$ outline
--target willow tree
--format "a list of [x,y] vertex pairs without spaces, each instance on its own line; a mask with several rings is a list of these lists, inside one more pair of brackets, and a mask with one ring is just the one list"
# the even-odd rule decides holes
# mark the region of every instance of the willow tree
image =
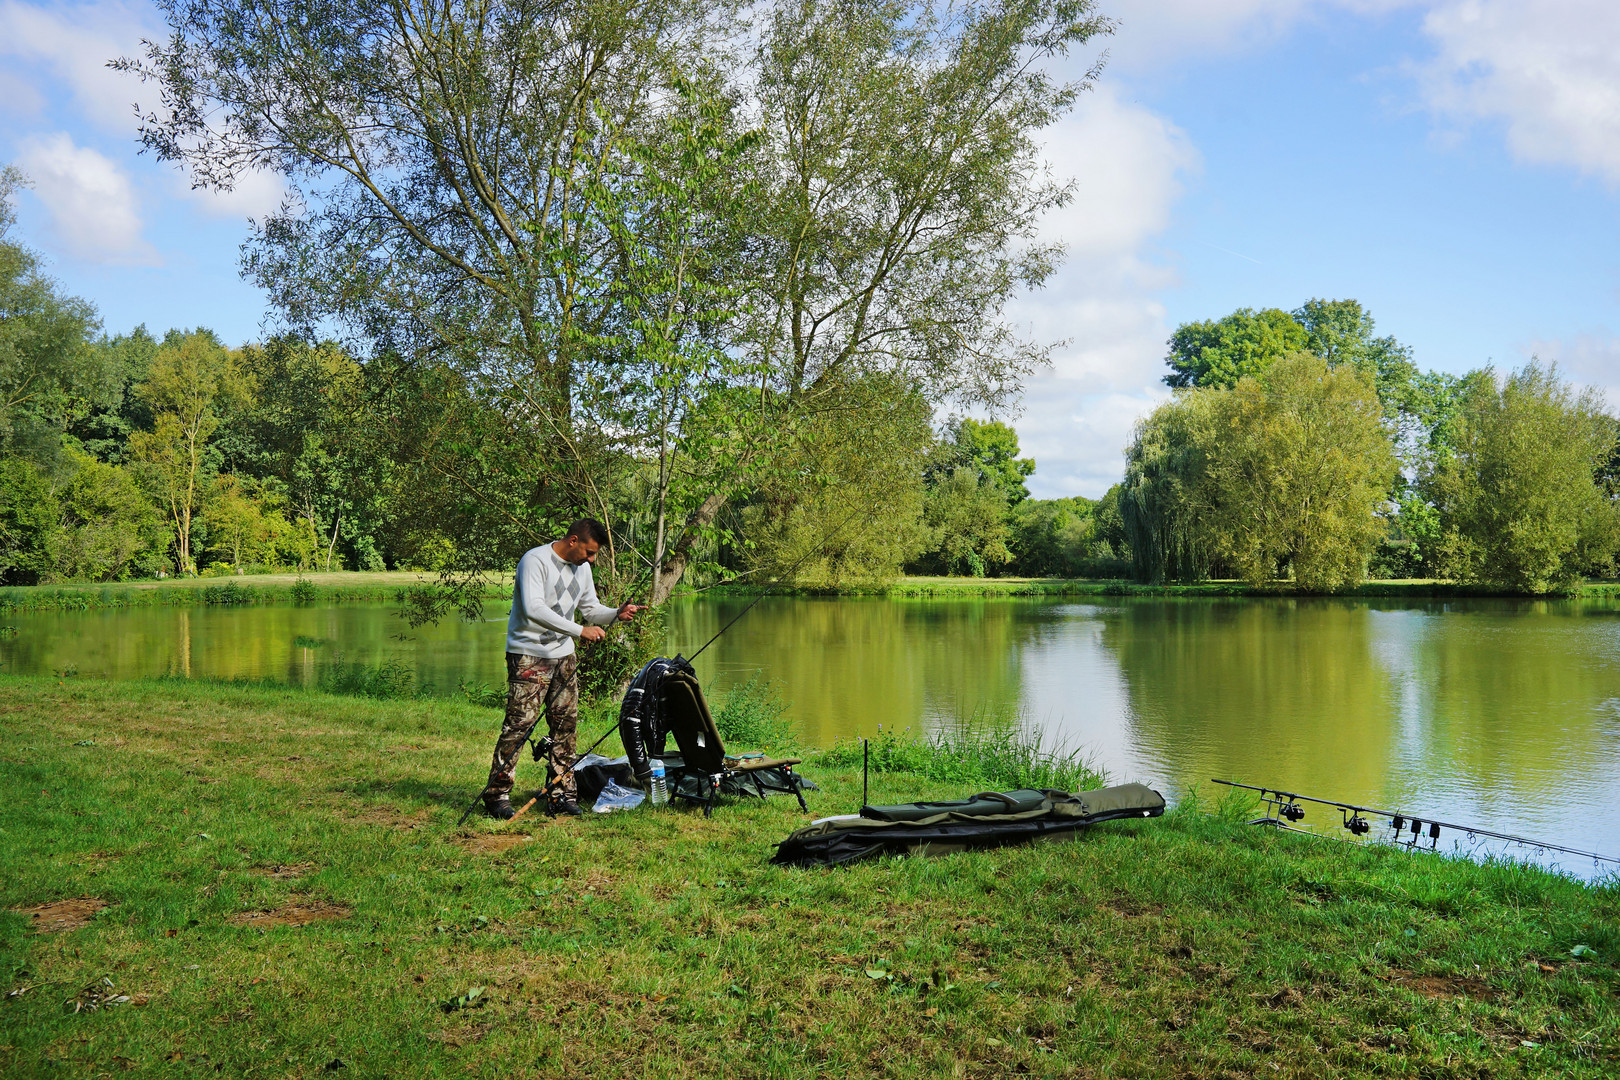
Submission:
[[1276,362],[1262,377],[1245,376],[1229,391],[1213,391],[1208,456],[1203,475],[1209,509],[1206,517],[1223,560],[1247,581],[1259,585],[1285,569],[1299,588],[1333,592],[1361,581],[1371,552],[1388,530],[1382,516],[1398,465],[1373,382],[1349,364],[1330,369],[1327,360],[1302,352]]
[[1199,580],[1219,564],[1257,585],[1283,574],[1308,591],[1335,591],[1362,579],[1369,554],[1387,530],[1383,518],[1397,463],[1376,392],[1359,368],[1346,364],[1330,369],[1324,358],[1298,352],[1273,363],[1261,376],[1244,375],[1231,387],[1185,389],[1138,425],[1118,499],[1139,577],[1148,581]]
[[[1057,253],[1032,241],[1037,217],[1068,194],[1041,173],[1034,134],[1060,117],[1084,87],[1047,76],[1049,62],[1110,28],[1086,0],[1000,0],[964,6],[783,0],[750,8],[752,28],[723,0],[158,0],[174,34],[119,65],[158,86],[162,106],[147,113],[141,139],[162,159],[183,163],[199,186],[229,188],[251,169],[284,176],[290,194],[247,242],[245,267],[293,327],[338,324],[375,354],[426,373],[475,405],[443,440],[433,422],[400,425],[430,434],[422,475],[473,529],[539,541],[566,506],[612,515],[613,495],[696,417],[708,445],[723,447],[733,464],[718,472],[658,470],[672,528],[654,529],[646,558],[666,593],[684,574],[694,541],[786,442],[752,438],[750,431],[793,428],[870,376],[901,377],[931,404],[1005,402],[1045,350],[1022,340],[1001,317],[1008,298],[1044,279]],[[686,81],[725,105],[707,146],[694,156]],[[500,556],[470,533],[454,546],[489,562]],[[683,257],[703,288],[675,286]]]
[[1119,487],[1118,504],[1133,561],[1133,572],[1139,580],[1153,583],[1197,581],[1207,577],[1215,560],[1216,538],[1210,522],[1211,494],[1206,476],[1212,440],[1208,434],[1215,391],[1186,390],[1137,423],[1132,443],[1126,451],[1126,473]]
[[[507,446],[521,447],[538,482],[523,504],[501,508],[544,528],[556,502],[583,503],[576,403],[591,366],[610,362],[599,333],[618,253],[609,232],[593,213],[592,185],[624,166],[615,135],[651,123],[668,70],[682,62],[699,63],[725,6],[702,0],[467,0],[159,0],[173,36],[145,43],[145,56],[118,62],[159,88],[162,107],[146,112],[140,138],[160,159],[181,163],[198,186],[228,190],[250,171],[279,173],[289,191],[279,210],[258,222],[245,248],[244,273],[265,288],[281,319],[294,329],[336,324],[367,352],[385,351],[419,365],[447,365],[504,423]],[[479,476],[472,470],[438,477],[452,489]]]

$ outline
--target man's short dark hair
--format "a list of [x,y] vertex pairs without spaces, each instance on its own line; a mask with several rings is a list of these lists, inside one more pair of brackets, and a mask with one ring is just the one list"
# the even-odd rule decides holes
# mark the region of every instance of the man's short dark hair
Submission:
[[609,538],[607,527],[600,521],[593,518],[586,517],[577,520],[568,529],[565,538],[572,537],[585,541],[593,541],[600,545],[608,544]]

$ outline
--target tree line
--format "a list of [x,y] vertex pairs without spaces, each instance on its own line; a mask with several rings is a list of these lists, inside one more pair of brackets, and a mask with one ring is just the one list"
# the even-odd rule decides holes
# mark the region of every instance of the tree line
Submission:
[[[454,0],[330,0],[315,17],[297,0],[158,0],[170,32],[114,63],[142,84],[141,145],[203,188],[227,191],[249,174],[274,173],[287,194],[246,236],[241,269],[267,295],[275,336],[234,350],[201,331],[99,338],[92,308],[57,291],[26,246],[6,240],[0,366],[5,396],[6,578],[203,572],[216,565],[425,566],[441,575],[416,616],[477,608],[486,576],[583,513],[608,521],[615,540],[597,566],[605,590],[660,603],[691,578],[807,576],[829,581],[904,567],[954,573],[1074,573],[1125,555],[1146,581],[1231,573],[1329,588],[1390,566],[1539,588],[1601,565],[1608,502],[1576,511],[1507,490],[1526,463],[1492,464],[1522,408],[1608,431],[1599,409],[1536,367],[1505,382],[1426,375],[1350,301],[1234,316],[1178,329],[1171,355],[1176,400],[1146,421],[1128,456],[1126,482],[1099,502],[1027,500],[1011,432],[936,416],[996,414],[1051,352],[1005,318],[1008,298],[1045,281],[1063,253],[1036,236],[1039,217],[1074,194],[1041,167],[1038,139],[1100,75],[1098,63],[1066,83],[1053,69],[1114,29],[1089,0],[996,0],[967,6],[784,0],[741,6],[718,0]],[[1515,445],[1514,453],[1592,451],[1580,435]],[[1557,541],[1526,529],[1524,513],[1557,523]]]
[[[8,170],[0,198],[0,387],[6,395],[0,425],[0,583],[105,582],[167,576],[322,570],[442,569],[459,565],[458,542],[504,517],[501,537],[480,539],[482,557],[510,556],[545,536],[522,526],[546,477],[511,473],[477,433],[509,430],[506,414],[444,368],[420,368],[386,355],[361,362],[332,340],[312,343],[292,333],[231,348],[205,328],[103,335],[94,305],[66,294],[43,271],[38,256],[13,235],[13,194],[25,178]],[[804,484],[763,481],[738,492],[694,548],[693,569],[701,582],[778,570],[793,560],[799,579],[829,581],[902,572],[1070,574],[1101,550],[1089,500],[1032,501],[1023,482],[1035,469],[1006,424],[952,416],[939,431],[919,396],[889,392],[885,425],[854,436],[834,415],[803,434],[818,457],[793,462]],[[662,462],[649,453],[633,456],[601,501],[622,547],[650,554],[657,521]],[[553,529],[579,508],[549,508]]]
[[1176,396],[1138,424],[1117,499],[1137,578],[1155,583],[1235,576],[1257,584],[1283,579],[1311,591],[1336,591],[1372,576],[1437,578],[1531,594],[1566,588],[1584,576],[1611,574],[1620,540],[1620,425],[1592,390],[1578,390],[1537,359],[1507,374],[1487,367],[1459,376],[1418,370],[1408,349],[1391,337],[1376,337],[1373,317],[1354,300],[1311,300],[1295,311],[1241,309],[1222,319],[1181,325],[1169,341],[1167,382]]

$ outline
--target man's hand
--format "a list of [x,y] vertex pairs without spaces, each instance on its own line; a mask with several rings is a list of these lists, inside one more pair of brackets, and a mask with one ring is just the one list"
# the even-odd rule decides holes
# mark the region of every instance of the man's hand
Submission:
[[581,640],[588,642],[596,642],[601,640],[606,637],[606,632],[603,627],[592,625],[582,627]]
[[647,605],[638,605],[626,603],[619,610],[617,618],[620,621],[630,622],[639,611],[644,609]]

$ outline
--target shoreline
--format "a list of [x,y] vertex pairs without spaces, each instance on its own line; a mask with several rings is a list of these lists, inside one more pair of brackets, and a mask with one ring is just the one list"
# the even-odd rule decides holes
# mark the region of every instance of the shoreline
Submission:
[[[916,576],[885,582],[854,582],[837,585],[772,585],[728,584],[675,593],[675,601],[702,594],[730,597],[769,595],[817,597],[870,597],[912,599],[1105,596],[1109,597],[1322,598],[1582,600],[1620,598],[1620,581],[1587,581],[1565,593],[1526,594],[1434,580],[1369,581],[1338,593],[1305,593],[1282,584],[1256,587],[1237,581],[1215,581],[1192,584],[1149,585],[1116,579],[1000,578],[960,578]],[[318,603],[402,602],[411,588],[434,584],[433,576],[413,571],[344,572],[301,575],[279,574],[128,582],[0,587],[0,614],[152,607]],[[510,584],[498,577],[484,587],[485,600],[509,600]]]

